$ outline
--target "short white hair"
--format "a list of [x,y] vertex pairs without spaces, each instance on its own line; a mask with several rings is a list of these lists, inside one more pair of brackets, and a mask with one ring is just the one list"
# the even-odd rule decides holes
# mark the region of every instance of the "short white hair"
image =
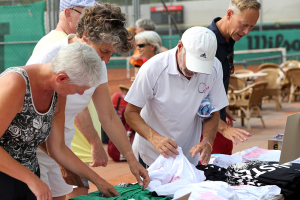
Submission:
[[69,78],[69,84],[75,84],[81,86],[87,86],[91,87],[99,85],[102,80],[103,76],[103,70],[104,66],[101,59],[93,48],[85,43],[76,42],[71,44],[70,44],[60,50],[56,56],[51,62],[51,69],[54,74],[62,73],[66,73]]
[[148,44],[156,46],[155,47],[155,55],[162,52],[161,45],[162,47],[162,42],[160,36],[154,31],[145,31],[140,33],[135,36],[135,40],[138,41],[140,39],[144,41],[144,42]]

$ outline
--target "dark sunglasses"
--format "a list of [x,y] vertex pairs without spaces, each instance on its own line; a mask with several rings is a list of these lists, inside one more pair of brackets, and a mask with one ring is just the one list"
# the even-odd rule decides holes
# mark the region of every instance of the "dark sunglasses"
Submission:
[[70,8],[70,9],[75,11],[81,14],[82,13],[74,8]]
[[232,75],[234,73],[234,69],[233,56],[231,52],[227,57],[228,62],[229,66],[230,75]]
[[122,21],[118,19],[105,19],[105,21],[109,22],[113,27],[120,28],[124,27],[125,29],[126,25],[126,21]]
[[151,45],[149,44],[137,44],[137,47],[142,48],[146,46],[147,45]]

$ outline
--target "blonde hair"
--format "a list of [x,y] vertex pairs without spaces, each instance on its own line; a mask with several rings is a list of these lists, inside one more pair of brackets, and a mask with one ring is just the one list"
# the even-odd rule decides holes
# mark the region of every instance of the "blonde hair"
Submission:
[[256,0],[231,0],[230,2],[229,9],[234,10],[232,11],[236,14],[238,14],[242,11],[247,8],[250,9],[248,8],[253,8],[257,10],[259,10],[261,6],[261,4]]
[[133,26],[125,28],[130,32],[131,32],[134,37],[136,35],[135,28],[136,27]]

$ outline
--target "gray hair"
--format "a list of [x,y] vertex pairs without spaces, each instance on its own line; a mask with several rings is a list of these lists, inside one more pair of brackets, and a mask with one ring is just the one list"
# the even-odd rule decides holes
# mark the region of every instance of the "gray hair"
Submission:
[[234,10],[232,11],[236,14],[240,14],[241,11],[247,8],[250,9],[248,8],[253,8],[257,10],[259,10],[261,6],[261,4],[256,0],[230,0],[230,2],[229,9]]
[[94,49],[90,46],[84,43],[75,42],[75,43],[70,44],[60,50],[53,60],[50,62],[51,66],[51,69],[54,74],[62,73],[62,72],[67,74],[69,78],[69,84],[75,84],[81,86],[87,86],[92,87],[98,85],[102,80],[103,74],[103,70],[104,66],[100,58]]
[[146,42],[144,43],[150,44],[155,46],[155,55],[162,52],[161,45],[162,47],[162,42],[160,37],[156,32],[152,31],[145,31],[140,33],[135,36],[135,40],[138,41],[140,39],[144,41]]
[[154,22],[150,19],[140,19],[136,21],[135,25],[140,27],[141,28],[145,30],[150,30],[154,31],[156,30],[156,26]]

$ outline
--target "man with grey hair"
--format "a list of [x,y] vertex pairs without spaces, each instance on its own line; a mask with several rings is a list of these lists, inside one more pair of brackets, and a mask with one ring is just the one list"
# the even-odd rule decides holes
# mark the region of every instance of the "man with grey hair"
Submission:
[[[256,0],[231,0],[229,7],[226,14],[223,18],[218,17],[213,20],[211,24],[207,27],[214,32],[217,38],[218,46],[216,56],[222,64],[223,72],[223,83],[227,94],[229,83],[230,75],[233,74],[234,70],[233,60],[234,54],[233,55],[235,41],[239,41],[243,36],[248,35],[253,28],[256,24],[259,16],[260,3]],[[221,118],[218,131],[214,143],[213,152],[211,153],[218,154],[232,154],[233,144],[237,144],[237,140],[243,142],[247,140],[247,137],[251,136],[247,131],[235,128],[231,128],[233,127],[232,121],[235,120],[227,107],[220,110],[220,118]]]
[[[193,165],[197,165],[199,161],[206,165],[209,161],[215,136],[219,122],[219,110],[228,104],[228,102],[222,81],[222,67],[220,62],[215,56],[217,46],[217,42],[215,34],[207,28],[201,27],[192,27],[185,31],[181,39],[178,43],[177,47],[165,52],[157,54],[147,61],[140,70],[130,89],[125,98],[128,103],[125,112],[126,121],[139,135],[139,162],[146,168],[154,162],[159,155],[163,155],[165,158],[176,157],[180,151],[178,147],[182,147],[182,152]],[[202,120],[197,116],[197,112],[202,101],[207,95],[215,110],[210,118]],[[203,135],[203,139],[200,143],[200,135]]]

